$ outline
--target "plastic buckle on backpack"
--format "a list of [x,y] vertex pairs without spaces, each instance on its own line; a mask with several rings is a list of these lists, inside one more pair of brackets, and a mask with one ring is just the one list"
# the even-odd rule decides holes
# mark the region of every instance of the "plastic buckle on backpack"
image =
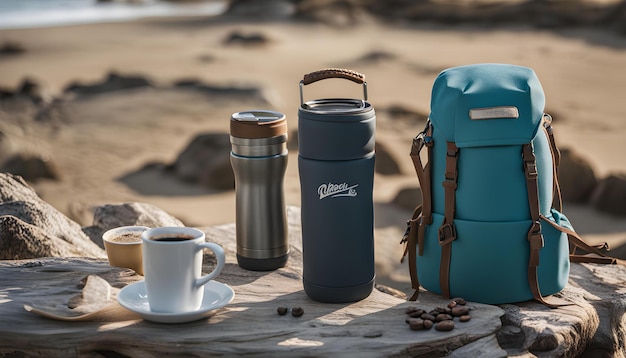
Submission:
[[419,133],[413,140],[410,156],[417,156],[425,144],[423,133]]
[[441,246],[446,245],[450,243],[456,239],[456,232],[455,228],[453,224],[446,223],[439,228],[439,243]]
[[534,179],[538,177],[537,164],[534,162],[527,161],[526,163],[525,161],[525,169],[526,177],[529,179]]
[[457,180],[456,178],[452,178],[452,179],[447,177],[450,174],[446,174],[446,177],[443,182],[442,181],[442,186],[445,188],[450,188],[454,190],[458,189],[457,188]]

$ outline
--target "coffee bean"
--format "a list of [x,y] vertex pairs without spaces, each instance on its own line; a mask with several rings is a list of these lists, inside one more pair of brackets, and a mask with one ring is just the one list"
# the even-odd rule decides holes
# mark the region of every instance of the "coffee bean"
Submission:
[[435,329],[438,331],[450,331],[454,329],[454,322],[451,320],[445,320],[435,324]]
[[412,319],[409,321],[409,325],[411,330],[420,330],[424,329],[424,320],[420,319]]
[[452,309],[452,315],[457,317],[461,316],[466,315],[469,313],[469,307],[465,306],[458,306]]
[[471,316],[469,315],[463,315],[459,317],[460,322],[466,322],[470,320],[471,320]]
[[288,308],[286,307],[282,307],[282,306],[277,308],[277,312],[279,315],[283,315],[287,314],[288,310]]
[[466,300],[460,297],[458,297],[451,299],[454,301],[459,305],[466,305]]
[[448,307],[437,307],[433,312],[435,311],[439,313],[438,314],[444,313],[448,313],[448,315],[451,311],[452,310]]
[[293,307],[291,311],[293,317],[299,317],[303,315],[304,313],[304,311],[301,306],[300,308],[299,306],[297,307]]
[[405,308],[405,312],[406,314],[410,314],[417,311],[422,310],[419,307],[415,306],[409,306]]
[[[409,306],[405,308],[405,313],[409,316],[404,320],[409,326],[411,330],[429,330],[434,326],[437,331],[449,331],[453,330],[455,325],[453,319],[455,317],[459,317],[459,322],[466,322],[472,319],[469,314],[471,307],[465,307],[467,302],[462,298],[458,297],[450,300],[445,307],[437,307],[427,312],[423,309],[416,306]],[[292,313],[295,317],[296,314],[293,307]]]
[[437,315],[435,319],[436,322],[439,322],[447,320],[452,320],[452,316],[451,316],[447,314],[442,313],[438,315]]
[[417,318],[424,314],[426,312],[422,309],[419,309],[415,311],[408,314],[411,317]]
[[431,329],[432,328],[434,324],[433,321],[429,320],[424,320],[423,323],[424,329],[427,330]]

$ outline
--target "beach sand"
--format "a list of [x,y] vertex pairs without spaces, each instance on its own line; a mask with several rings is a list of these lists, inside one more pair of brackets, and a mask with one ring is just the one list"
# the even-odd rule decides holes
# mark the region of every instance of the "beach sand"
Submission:
[[[210,19],[189,18],[185,19],[157,19],[118,23],[0,31],[0,41],[15,41],[27,50],[21,54],[0,57],[0,87],[16,88],[26,76],[37,80],[52,96],[60,96],[66,86],[74,82],[91,83],[101,81],[111,72],[142,76],[154,82],[155,87],[113,92],[71,101],[71,121],[52,128],[33,121],[16,125],[1,117],[2,130],[11,143],[10,148],[30,147],[45,151],[57,164],[63,177],[59,181],[41,180],[32,184],[42,198],[83,225],[91,224],[90,208],[96,205],[136,201],[154,204],[192,226],[208,226],[234,222],[234,191],[218,192],[177,181],[157,170],[141,170],[148,163],[171,163],[196,135],[207,132],[228,133],[230,113],[255,108],[268,108],[286,113],[291,131],[297,128],[297,110],[300,101],[298,83],[305,73],[329,67],[350,68],[366,75],[370,101],[377,110],[377,141],[383,144],[400,164],[402,174],[375,176],[376,255],[380,280],[402,288],[408,284],[408,268],[398,263],[403,249],[398,243],[411,212],[389,204],[401,188],[419,186],[408,155],[412,138],[422,129],[423,122],[393,119],[386,110],[397,105],[425,115],[429,112],[430,92],[435,76],[447,67],[483,62],[501,62],[533,67],[546,91],[547,111],[553,115],[558,145],[571,148],[592,162],[598,176],[626,172],[626,112],[624,102],[626,79],[626,38],[599,30],[579,29],[552,31],[520,27],[500,29],[471,26],[390,26],[368,21],[353,27],[337,28],[314,23],[222,21]],[[589,206],[566,204],[565,211],[578,231],[591,242],[608,241],[616,246],[626,241],[626,220],[599,213]],[[252,100],[212,99],[198,92],[175,90],[173,82],[193,78],[212,85],[260,87],[268,103]],[[327,80],[305,87],[305,99],[362,96],[361,87],[345,80]],[[287,205],[300,205],[297,150],[291,149],[285,184]],[[234,31],[263,34],[271,41],[257,46],[226,45],[223,41]],[[5,117],[11,111],[3,107]]]

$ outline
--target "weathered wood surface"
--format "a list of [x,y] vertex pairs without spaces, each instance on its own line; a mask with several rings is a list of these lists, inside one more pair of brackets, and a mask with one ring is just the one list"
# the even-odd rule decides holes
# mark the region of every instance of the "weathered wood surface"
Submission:
[[[596,350],[616,356],[624,356],[624,315],[626,283],[626,270],[620,266],[573,265],[571,279],[562,297],[577,304],[553,310],[535,303],[495,306],[470,303],[474,308],[471,322],[458,323],[452,332],[424,331],[411,331],[405,322],[404,308],[412,303],[376,290],[365,301],[349,304],[322,304],[310,300],[303,291],[301,281],[302,259],[298,208],[289,208],[290,238],[292,251],[288,267],[270,272],[255,272],[243,270],[236,265],[234,225],[205,228],[209,240],[222,244],[227,254],[227,266],[218,280],[231,286],[236,294],[234,301],[209,318],[189,323],[172,325],[148,322],[130,313],[109,322],[63,322],[41,317],[24,310],[23,304],[54,306],[58,311],[69,311],[66,304],[82,291],[78,284],[88,275],[98,275],[113,287],[111,297],[115,296],[119,288],[142,279],[130,270],[111,268],[106,260],[86,258],[49,258],[0,262],[0,356],[68,357],[75,356],[114,356],[151,357],[167,355],[182,356],[239,355],[286,356],[415,356],[500,357],[509,355],[524,356],[578,356],[586,350]],[[428,309],[444,305],[449,301],[423,291],[417,304]],[[302,306],[305,312],[302,317],[280,316],[275,312],[278,306]],[[206,265],[212,266],[211,257],[206,256]]]

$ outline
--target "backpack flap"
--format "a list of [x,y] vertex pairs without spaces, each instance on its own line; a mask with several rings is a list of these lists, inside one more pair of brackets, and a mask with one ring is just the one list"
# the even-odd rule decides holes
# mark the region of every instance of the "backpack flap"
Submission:
[[448,142],[454,142],[458,148],[467,147],[505,145],[518,145],[528,143],[534,138],[542,118],[545,104],[545,98],[540,82],[532,69],[524,67],[504,64],[479,64],[457,67],[445,70],[439,74],[433,86],[430,118],[436,130],[441,131]]

